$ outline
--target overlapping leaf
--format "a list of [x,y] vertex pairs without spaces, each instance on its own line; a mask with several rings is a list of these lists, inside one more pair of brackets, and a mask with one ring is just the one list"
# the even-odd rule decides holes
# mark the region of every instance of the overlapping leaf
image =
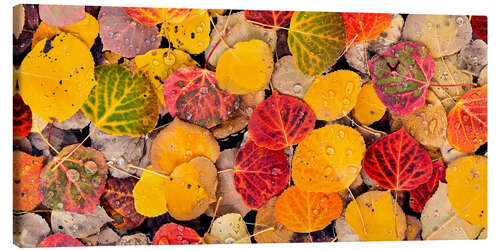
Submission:
[[477,16],[473,15],[472,17],[471,15],[471,21],[472,29],[477,36],[485,42],[487,43],[487,35],[488,31],[487,26],[488,19],[487,21],[487,16]]
[[50,25],[57,27],[75,24],[85,18],[85,10],[84,6],[55,5],[39,5],[39,13],[41,20]]
[[[277,221],[275,214],[275,205],[278,197],[273,197],[263,206],[257,210],[257,212],[254,230],[254,236],[255,240],[259,243],[289,243],[292,237],[295,233],[284,226],[284,225]],[[274,230],[270,231],[264,231],[273,226]]]
[[288,56],[281,57],[275,65],[275,68],[272,75],[271,83],[274,89],[280,93],[289,95],[300,98],[303,98],[313,81],[314,77],[304,75],[300,72],[296,66],[294,61],[293,56],[288,55]]
[[118,65],[103,65],[96,68],[96,78],[98,82],[97,86],[89,94],[87,102],[83,105],[82,109],[86,117],[94,123],[97,127],[106,132],[115,135],[119,135],[140,136],[148,133],[155,127],[158,119],[159,109],[158,100],[151,84],[142,73],[137,73],[133,75],[125,67]]
[[261,207],[272,197],[279,194],[287,187],[289,178],[289,169],[287,159],[285,153],[281,150],[275,151],[262,147],[257,146],[251,139],[237,152],[234,170],[234,185],[238,193],[242,196],[243,200],[248,207],[256,209]]
[[247,227],[240,214],[232,213],[223,215],[215,220],[212,229],[208,233],[206,238],[206,242],[210,244],[220,244],[243,243],[251,243],[250,236]]
[[30,132],[32,128],[32,114],[31,110],[29,106],[25,104],[22,98],[18,93],[13,96],[13,135],[14,139],[21,139],[27,136]]
[[84,246],[81,242],[74,238],[70,236],[64,234],[56,233],[58,234],[53,234],[47,237],[41,242],[39,243],[38,248],[47,247],[82,247]]
[[341,13],[344,20],[346,32],[346,39],[348,43],[354,43],[362,41],[371,40],[376,38],[385,30],[390,26],[391,20],[391,15],[384,13]]
[[165,22],[162,26],[162,35],[166,36],[175,48],[180,49],[192,54],[199,54],[205,51],[210,41],[210,17],[207,9],[192,9],[186,18],[181,22]]
[[159,228],[159,230],[155,234],[151,245],[186,245],[201,244],[201,237],[193,229],[179,225],[175,223],[168,223]]
[[274,150],[279,150],[300,143],[309,133],[314,127],[316,118],[310,107],[302,100],[298,98],[286,95],[282,95],[275,92],[275,93],[258,105],[252,114],[250,118],[248,127],[250,135],[253,140],[257,145]]
[[40,181],[39,177],[43,164],[43,157],[35,157],[20,151],[14,151],[13,156],[13,209],[16,210],[29,211],[34,209],[41,201],[38,189]]
[[245,17],[249,20],[263,24],[262,27],[267,28],[274,29],[278,29],[281,27],[288,27],[290,23],[292,16],[294,12],[292,11],[273,11],[251,10],[245,10]]
[[423,208],[426,203],[432,196],[438,188],[440,180],[445,179],[445,175],[446,167],[441,160],[433,163],[433,170],[431,178],[427,182],[422,184],[416,188],[410,191],[410,198],[409,202],[412,209],[417,212],[422,212]]
[[133,19],[137,22],[146,25],[150,25],[150,26],[159,24],[163,22],[167,22],[176,23],[182,22],[189,14],[191,10],[190,9],[174,8],[153,8],[131,7],[123,7],[124,11]]
[[142,174],[140,179],[134,187],[133,192],[135,210],[140,214],[147,217],[156,217],[163,214],[167,212],[165,184],[167,180],[167,177],[160,174],[155,174],[152,166],[148,166]]
[[363,86],[358,96],[358,99],[354,108],[353,114],[357,121],[358,121],[364,125],[370,125],[375,122],[380,120],[384,115],[386,111],[386,107],[384,105],[380,100],[377,95],[373,86],[371,82],[364,85]]
[[415,43],[407,41],[391,46],[385,53],[368,61],[368,65],[376,93],[384,105],[392,112],[396,114],[409,114],[415,109],[424,105],[431,79],[434,73],[434,62],[430,53],[426,48]]

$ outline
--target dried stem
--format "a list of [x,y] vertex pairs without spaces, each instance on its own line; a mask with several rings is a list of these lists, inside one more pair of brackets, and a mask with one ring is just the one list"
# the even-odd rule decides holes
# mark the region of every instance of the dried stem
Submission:
[[366,237],[367,233],[364,219],[363,217],[358,203],[352,192],[348,186],[347,189],[355,204],[360,217],[363,228],[363,231]]

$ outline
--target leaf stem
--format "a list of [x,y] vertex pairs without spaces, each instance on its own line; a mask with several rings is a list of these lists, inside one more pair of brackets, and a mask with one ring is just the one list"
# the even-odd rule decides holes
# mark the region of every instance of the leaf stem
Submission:
[[216,173],[218,174],[230,172],[235,172],[234,169],[224,169],[226,170],[221,170]]
[[208,229],[204,235],[202,239],[201,237],[199,243],[205,242],[204,241],[205,239],[211,230],[213,226],[218,210],[220,206],[221,200],[224,198],[221,196],[219,196],[214,212],[214,216],[212,218],[210,225]]
[[363,217],[358,203],[351,190],[350,191],[350,187],[347,187],[347,189],[349,193],[353,200],[353,201],[356,205],[356,207],[360,217],[362,223],[364,235],[366,236],[367,234],[364,218]]
[[433,87],[462,87],[471,86],[475,87],[479,86],[475,83],[470,83],[472,84],[455,84],[457,85],[452,84],[448,85],[435,84],[431,84],[428,86]]
[[59,154],[59,151],[44,137],[41,131],[37,131],[37,133],[39,133],[43,141],[53,150],[58,154]]
[[135,179],[140,179],[140,178],[134,175],[129,173],[124,170],[114,166],[114,165],[108,162],[107,164],[109,168],[110,167],[127,175],[130,177],[137,178]]

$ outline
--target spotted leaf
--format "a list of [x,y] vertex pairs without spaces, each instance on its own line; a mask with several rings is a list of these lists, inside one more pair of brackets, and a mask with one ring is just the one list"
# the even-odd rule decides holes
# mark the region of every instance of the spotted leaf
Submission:
[[294,12],[292,11],[274,11],[252,10],[244,10],[246,19],[259,23],[264,24],[265,25],[259,25],[265,28],[278,29],[281,27],[288,27],[290,23],[292,16]]
[[195,230],[191,229],[192,228],[182,226],[175,223],[168,223],[161,226],[155,234],[151,245],[188,245],[199,244],[202,242],[202,238],[197,234]]
[[346,39],[348,43],[354,43],[362,41],[371,40],[376,38],[384,31],[390,26],[391,20],[391,15],[384,13],[342,13],[345,25],[346,33]]
[[192,9],[186,18],[181,22],[165,22],[162,26],[162,34],[172,43],[173,47],[183,50],[191,54],[199,54],[205,51],[210,41],[210,17],[207,9]]
[[13,209],[16,210],[29,211],[34,209],[41,201],[38,189],[40,181],[39,177],[43,164],[43,157],[35,157],[20,151],[14,151],[13,156]]

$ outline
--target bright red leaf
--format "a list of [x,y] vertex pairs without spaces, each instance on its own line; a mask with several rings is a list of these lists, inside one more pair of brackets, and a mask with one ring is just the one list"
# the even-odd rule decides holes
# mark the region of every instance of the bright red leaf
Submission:
[[402,115],[412,113],[415,109],[424,105],[431,79],[434,73],[435,63],[430,53],[425,47],[413,42],[403,42],[392,46],[383,54],[368,61],[368,65],[377,95],[384,105],[393,113]]
[[179,225],[175,223],[169,223],[160,227],[158,231],[155,234],[151,245],[178,245],[201,244],[201,240],[200,236],[196,232],[196,231],[190,228]]
[[457,150],[464,153],[470,153],[474,152],[483,144],[487,142],[487,130],[488,126],[487,115],[487,85],[483,86],[483,87],[471,89],[465,93],[448,114],[448,127],[447,131],[449,143]]
[[487,43],[487,33],[488,29],[487,20],[487,16],[472,16],[471,18],[471,22],[472,28],[475,34],[481,39],[485,42]]
[[47,237],[41,242],[39,244],[37,247],[41,248],[42,247],[77,247],[84,246],[81,242],[70,236],[63,234],[57,233],[59,234],[53,234]]
[[[290,23],[292,15],[295,12],[291,11],[273,11],[251,10],[246,10],[244,11],[246,19],[260,23],[265,25],[260,25],[265,28],[278,29],[280,27],[288,27]],[[273,26],[275,27],[268,27]]]
[[376,38],[385,30],[390,26],[391,20],[391,15],[384,13],[342,13],[344,20],[346,31],[346,41],[349,43],[354,43],[367,40],[372,40]]
[[369,177],[376,181],[380,185],[385,188],[393,190],[413,190],[430,179],[433,170],[431,158],[425,148],[409,135],[404,128],[398,131],[383,137],[373,143],[367,150],[363,162],[363,167]]
[[251,139],[237,152],[234,168],[234,185],[237,192],[241,195],[243,200],[248,207],[256,209],[261,207],[271,198],[281,193],[287,186],[290,173],[286,155],[283,150],[274,151],[266,148],[257,146]]
[[185,68],[180,68],[172,74],[165,80],[164,87],[164,94],[165,102],[170,114],[174,117],[177,115],[182,119],[206,128],[210,128],[215,126],[228,119],[233,112],[237,109],[239,104],[238,97],[218,88],[215,73],[211,71],[194,67],[187,67]]
[[438,188],[440,180],[445,179],[445,175],[446,167],[441,160],[433,163],[433,170],[431,178],[427,182],[420,185],[415,189],[409,191],[410,195],[410,207],[416,212],[422,212],[425,205]]
[[122,7],[125,12],[133,19],[137,22],[146,25],[152,26],[167,21],[179,22],[183,20],[190,13],[190,9],[174,8],[154,8],[132,7]]
[[14,151],[13,156],[13,209],[16,210],[29,211],[34,209],[41,201],[40,195],[38,191],[40,173],[43,166],[43,157],[35,157],[20,151]]
[[30,107],[26,105],[19,94],[15,94],[13,98],[13,135],[14,139],[21,139],[25,137],[30,133],[32,126],[32,113]]
[[112,225],[119,229],[128,230],[136,228],[144,221],[145,217],[136,212],[134,203],[133,190],[137,181],[131,177],[123,179],[113,178],[109,178],[106,183],[105,189],[101,198],[101,203],[113,220]]
[[284,95],[274,92],[271,96],[258,105],[252,114],[249,120],[248,127],[249,133],[253,141],[259,146],[268,148],[272,150],[280,150],[299,143],[311,132],[315,125],[316,117],[313,110],[301,99],[287,95]]

